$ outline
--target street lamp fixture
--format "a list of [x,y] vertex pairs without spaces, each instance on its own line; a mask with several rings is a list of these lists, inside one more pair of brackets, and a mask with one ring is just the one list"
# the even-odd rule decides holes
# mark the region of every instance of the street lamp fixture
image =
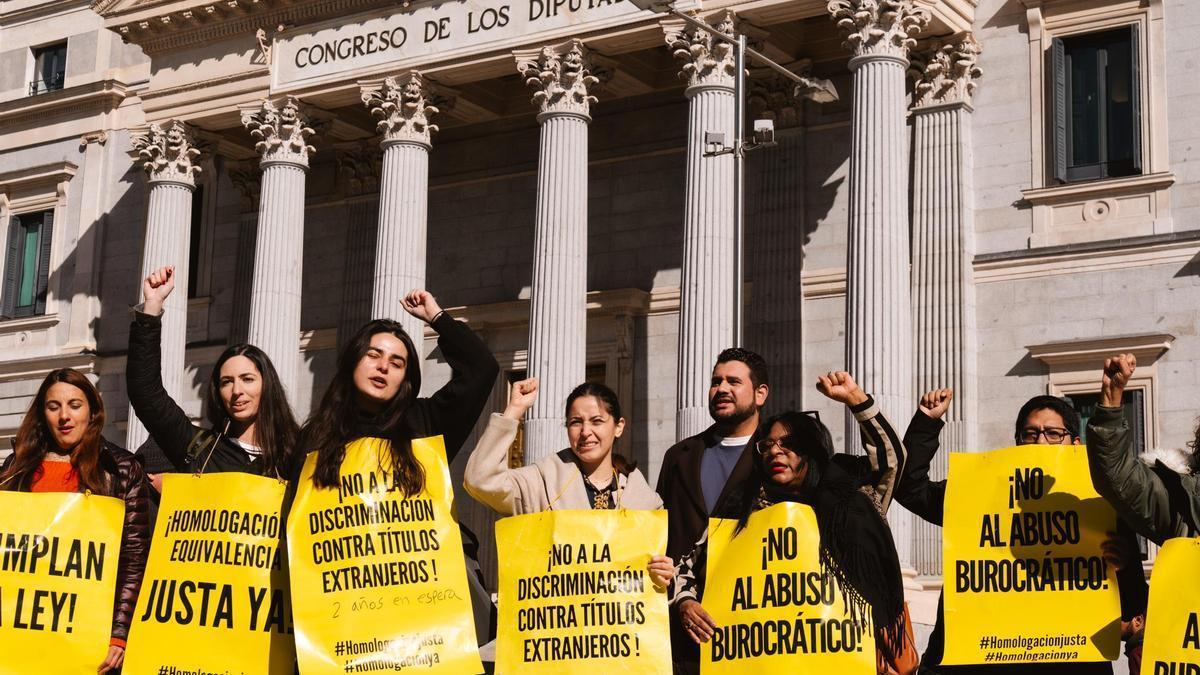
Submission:
[[700,30],[735,46],[734,96],[735,100],[734,135],[732,145],[726,145],[725,133],[705,131],[705,157],[732,154],[734,164],[734,202],[735,206],[734,233],[735,242],[734,261],[734,279],[733,346],[741,346],[743,339],[744,200],[744,158],[747,151],[776,145],[773,120],[767,119],[755,120],[753,136],[749,142],[745,138],[745,81],[747,57],[773,70],[794,83],[794,95],[807,97],[819,103],[836,101],[838,97],[836,90],[828,80],[819,80],[798,75],[758,51],[748,47],[745,35],[729,36],[695,16],[675,9],[675,0],[629,0],[633,5],[642,10],[671,15]]

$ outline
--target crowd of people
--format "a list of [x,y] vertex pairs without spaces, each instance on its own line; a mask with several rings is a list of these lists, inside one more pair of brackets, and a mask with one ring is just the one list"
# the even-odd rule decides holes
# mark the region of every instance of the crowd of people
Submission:
[[[464,488],[473,498],[503,516],[558,510],[668,509],[667,551],[650,551],[649,577],[668,590],[672,611],[672,652],[677,672],[699,672],[700,649],[718,627],[704,606],[709,518],[737,520],[739,532],[754,512],[783,501],[810,505],[818,523],[823,571],[855,590],[872,619],[879,673],[942,672],[1111,673],[1111,663],[942,666],[944,635],[942,608],[926,651],[918,655],[906,608],[900,561],[885,515],[896,501],[932,524],[942,525],[947,482],[930,480],[930,467],[953,392],[945,388],[924,394],[902,440],[871,397],[844,371],[820,376],[819,393],[846,406],[859,425],[864,454],[837,453],[828,428],[812,410],[762,414],[770,394],[768,364],[752,351],[732,347],[718,354],[707,395],[712,426],[666,450],[656,488],[614,445],[629,425],[616,394],[602,384],[582,383],[564,401],[565,448],[529,466],[510,468],[507,453],[539,391],[535,378],[515,382],[503,412],[492,414],[466,465]],[[95,493],[122,498],[126,507],[110,644],[97,672],[119,671],[139,589],[163,472],[242,472],[288,480],[293,491],[306,455],[316,452],[314,486],[336,487],[347,444],[363,436],[387,439],[397,482],[407,496],[423,491],[425,472],[411,451],[411,439],[441,434],[451,461],[462,449],[485,405],[500,369],[481,339],[439,307],[432,293],[415,289],[402,300],[403,310],[431,326],[452,373],[449,382],[427,398],[419,398],[422,372],[412,337],[395,321],[375,320],[364,325],[342,348],[335,373],[320,402],[302,425],[293,417],[286,393],[267,354],[251,344],[233,345],[220,354],[205,387],[204,425],[196,425],[164,389],[161,368],[161,314],[174,285],[172,267],[148,275],[130,330],[126,379],[131,405],[153,440],[134,455],[102,438],[106,412],[100,394],[87,377],[72,369],[55,370],[42,382],[16,434],[13,451],[0,468],[0,490]],[[1142,463],[1131,451],[1133,438],[1121,408],[1123,391],[1136,367],[1135,357],[1123,353],[1104,362],[1099,406],[1087,423],[1087,448],[1094,487],[1117,510],[1120,524],[1105,547],[1105,556],[1118,570],[1123,631],[1131,672],[1137,672],[1148,597],[1135,533],[1157,543],[1175,536],[1200,536],[1200,453],[1184,454],[1180,463]],[[1081,444],[1081,417],[1068,400],[1035,395],[1015,415],[1014,441],[1018,444]],[[478,641],[483,644],[494,636],[494,607],[476,560],[476,538],[464,527],[463,536]]]

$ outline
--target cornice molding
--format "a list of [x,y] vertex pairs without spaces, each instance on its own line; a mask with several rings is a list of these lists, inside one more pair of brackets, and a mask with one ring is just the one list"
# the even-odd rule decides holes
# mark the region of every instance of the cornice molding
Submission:
[[10,125],[33,119],[45,122],[48,116],[69,115],[73,113],[79,113],[81,117],[95,114],[96,112],[113,110],[132,93],[130,86],[117,80],[107,79],[70,87],[58,91],[10,100],[0,103],[0,125]]

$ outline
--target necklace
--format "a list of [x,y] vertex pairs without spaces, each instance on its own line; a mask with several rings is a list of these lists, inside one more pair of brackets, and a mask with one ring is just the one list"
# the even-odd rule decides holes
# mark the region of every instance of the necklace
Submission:
[[593,493],[593,500],[592,509],[607,510],[611,508],[611,502],[612,488],[616,484],[617,478],[616,470],[614,468],[612,479],[609,484],[602,488],[596,487],[587,476],[584,476],[584,481],[588,487],[590,487]]

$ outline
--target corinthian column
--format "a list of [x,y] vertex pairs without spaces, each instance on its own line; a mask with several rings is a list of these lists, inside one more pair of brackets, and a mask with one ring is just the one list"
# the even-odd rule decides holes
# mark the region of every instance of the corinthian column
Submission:
[[[972,195],[973,153],[970,121],[972,96],[981,72],[976,65],[981,47],[970,32],[947,44],[935,44],[931,50],[914,58],[915,87],[913,111],[913,294],[916,391],[952,386],[956,399],[943,419],[947,422],[941,437],[948,452],[976,449],[977,395],[976,391],[975,298],[972,264],[975,250]],[[917,520],[914,559],[918,571],[925,574],[941,574],[941,528]],[[948,455],[944,452],[934,457],[933,478],[944,479]]]
[[[200,154],[187,125],[173,119],[161,125],[152,123],[146,132],[134,136],[133,145],[148,177],[149,201],[141,271],[143,278],[159,267],[170,265],[175,267],[175,290],[167,299],[162,319],[161,366],[163,383],[167,393],[178,402],[183,394],[188,294],[190,227],[195,176],[200,170],[197,159]],[[130,406],[125,447],[134,452],[147,438],[147,432]]]
[[417,349],[422,351],[424,323],[400,310],[400,301],[408,291],[425,285],[429,150],[431,146],[431,133],[437,131],[437,126],[429,123],[429,117],[439,112],[430,102],[429,84],[417,71],[409,71],[400,75],[364,85],[361,98],[373,115],[380,118],[376,129],[382,134],[383,164],[381,181],[372,314],[373,318],[397,318],[412,338]]
[[[827,5],[854,54],[849,63],[853,81],[850,161],[846,341],[846,365],[867,392],[873,395],[900,434],[912,410],[914,395],[910,278],[910,257],[905,76],[914,35],[928,22],[928,16],[913,6],[912,0],[833,0]],[[890,519],[902,565],[911,570],[911,514],[894,508]],[[861,449],[857,424],[847,415],[847,446]]]
[[260,156],[262,175],[248,333],[248,341],[263,349],[271,359],[279,375],[285,391],[294,397],[299,359],[299,334],[300,330],[305,194],[305,183],[309,156],[315,149],[306,141],[314,132],[295,98],[288,97],[278,102],[267,100],[256,106],[242,110],[242,122],[256,142],[255,147]]
[[[689,105],[680,314],[676,425],[678,438],[694,435],[710,425],[706,394],[714,360],[723,348],[733,346],[733,311],[735,238],[734,161],[731,154],[704,157],[706,132],[722,132],[729,143],[734,137],[735,100],[734,95],[734,52],[730,44],[683,21],[663,21],[667,44],[683,64],[679,75],[689,83],[685,92]],[[734,35],[735,15],[726,10],[712,23],[722,34]]]
[[597,100],[591,93],[600,80],[593,73],[592,55],[579,39],[573,39],[557,45],[515,52],[518,70],[534,90],[533,102],[539,109],[540,137],[530,325],[528,348],[528,375],[539,378],[540,392],[525,425],[525,462],[530,465],[566,446],[562,408],[571,389],[584,381],[586,350],[587,204],[588,128],[591,104]]

